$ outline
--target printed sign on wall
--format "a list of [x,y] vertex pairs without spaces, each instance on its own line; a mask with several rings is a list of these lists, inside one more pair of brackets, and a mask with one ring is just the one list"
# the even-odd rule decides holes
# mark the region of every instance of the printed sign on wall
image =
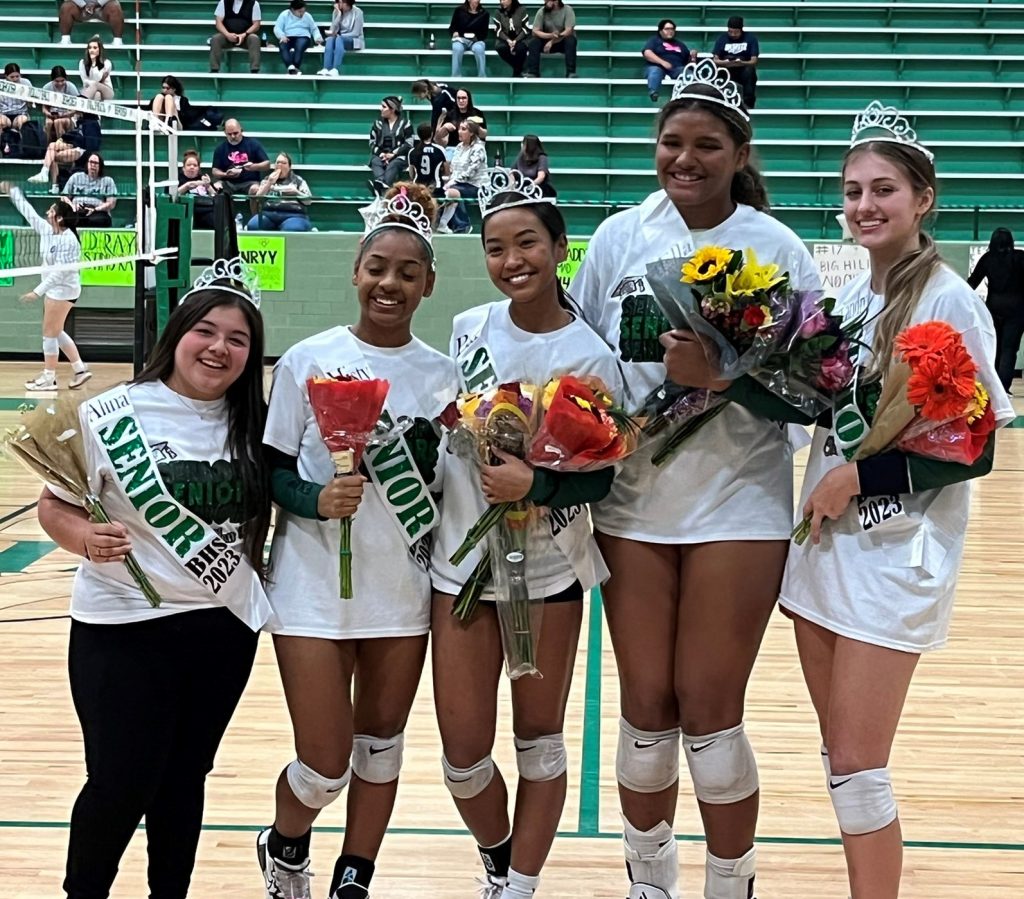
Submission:
[[870,260],[867,250],[855,244],[830,244],[814,243],[813,248],[813,256],[819,272],[824,290],[829,294],[833,294],[862,273],[870,270]]
[[[95,261],[136,255],[136,231],[114,229],[86,229],[79,232],[83,261]],[[133,287],[135,283],[135,262],[129,261],[112,265],[81,270],[81,282],[83,286]]]
[[566,290],[579,269],[586,253],[588,241],[583,241],[570,241],[568,245],[568,252],[566,260],[558,266],[558,279]]
[[258,274],[261,293],[285,290],[286,239],[282,237],[269,237],[239,234],[238,239],[239,252],[244,261],[254,268]]

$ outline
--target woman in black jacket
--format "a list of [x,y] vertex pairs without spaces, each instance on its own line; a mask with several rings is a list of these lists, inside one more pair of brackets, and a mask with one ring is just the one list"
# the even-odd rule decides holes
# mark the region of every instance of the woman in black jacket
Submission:
[[452,58],[451,77],[456,78],[462,76],[462,59],[467,49],[471,50],[476,60],[478,77],[482,78],[486,77],[485,62],[485,53],[486,49],[485,38],[489,30],[489,15],[481,6],[481,0],[466,0],[453,12],[449,28],[452,38]]
[[532,33],[529,23],[529,12],[523,8],[518,0],[500,0],[500,7],[494,18],[496,33],[496,43],[495,48],[499,57],[511,67],[514,78],[522,77],[528,51],[528,43]]
[[1024,330],[1024,251],[1015,249],[1013,235],[1008,228],[997,228],[992,233],[988,250],[978,261],[967,280],[972,287],[977,288],[981,281],[987,279],[988,293],[986,304],[992,316],[997,336],[996,363],[997,372],[1005,389],[1009,391]]
[[408,155],[414,140],[412,125],[403,112],[402,98],[391,95],[383,98],[380,105],[380,116],[373,125],[370,133],[369,144],[371,154],[369,165],[373,173],[371,188],[377,195],[382,195],[408,169]]
[[179,128],[185,130],[191,130],[203,116],[203,110],[194,109],[185,95],[183,86],[180,80],[172,75],[164,77],[161,83],[161,93],[154,98],[151,104],[151,109],[154,114],[168,122],[176,122]]

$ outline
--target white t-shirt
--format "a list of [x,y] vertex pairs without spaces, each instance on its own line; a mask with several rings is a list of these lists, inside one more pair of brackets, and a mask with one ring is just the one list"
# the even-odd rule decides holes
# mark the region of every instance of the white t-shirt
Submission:
[[[533,333],[522,330],[512,321],[509,311],[511,301],[507,299],[463,312],[453,321],[452,356],[458,357],[459,337],[465,338],[477,329],[472,325],[486,317],[477,346],[487,346],[496,377],[495,384],[517,381],[543,385],[553,377],[564,374],[599,376],[616,398],[622,395],[620,375],[613,355],[597,334],[579,318],[555,332]],[[481,491],[478,471],[473,464],[449,452],[446,462],[444,482],[444,508],[432,558],[432,577],[435,590],[456,596],[479,561],[482,549],[477,546],[457,568],[448,561],[472,526],[488,507]],[[567,589],[579,576],[551,535],[550,527],[544,527],[540,543],[528,560],[531,594],[548,597]],[[580,548],[581,559],[601,569],[603,564],[588,527],[585,545]],[[462,374],[460,385],[462,390],[473,389]],[[582,584],[584,591],[594,586],[595,582]]]
[[[902,651],[921,652],[940,648],[946,641],[969,515],[971,481],[964,481],[943,488],[885,497],[854,498],[841,518],[823,523],[821,544],[791,545],[781,593],[781,606],[842,636]],[[994,369],[995,334],[991,318],[982,301],[956,272],[944,266],[931,278],[911,318],[911,324],[941,319],[963,333],[964,343],[979,368],[979,378],[989,394],[998,424],[1014,419],[1014,411]],[[846,461],[835,449],[834,429],[818,427],[813,438],[798,511],[825,474]],[[883,298],[870,290],[870,271],[844,287],[836,310],[853,316],[865,311],[871,319],[883,309]],[[870,346],[875,328],[870,320],[861,338]]]
[[[730,540],[787,539],[791,528],[792,506],[791,451],[784,428],[730,403],[723,412],[706,424],[659,470],[650,460],[663,441],[650,441],[621,465],[608,497],[592,508],[595,528],[610,535],[655,543],[680,544]],[[773,260],[789,271],[795,288],[820,290],[820,280],[812,258],[796,234],[771,217],[743,204],[723,223],[712,229],[691,232],[664,191],[657,191],[637,207],[611,216],[598,227],[570,290],[587,320],[617,353],[631,409],[638,408],[652,390],[664,383],[666,372],[659,336],[667,327],[646,280],[646,263],[665,258],[688,258],[697,247],[712,244],[734,249],[753,248],[761,264]]]
[[[232,464],[228,441],[228,411],[225,399],[207,402],[184,398],[159,381],[129,386],[129,395],[166,488],[183,506],[211,525],[240,553],[239,523],[245,519],[243,487]],[[198,580],[186,573],[168,548],[146,524],[117,483],[109,461],[85,421],[86,408],[83,403],[81,414],[90,488],[99,495],[110,519],[126,525],[135,556],[163,601],[157,609],[151,607],[123,564],[82,561],[75,575],[70,613],[75,620],[96,624],[119,624],[137,622],[186,611],[223,606]],[[257,576],[252,572],[250,611],[267,602]],[[70,502],[77,501],[57,489],[50,488],[54,494]]]
[[[310,520],[279,509],[272,547],[268,593],[278,621],[269,628],[273,633],[331,639],[346,639],[418,635],[428,632],[430,612],[430,577],[412,556],[373,482],[366,482],[360,506],[352,520],[353,599],[339,599],[339,521]],[[310,337],[289,349],[276,366],[264,442],[298,459],[298,475],[306,480],[327,485],[335,471],[309,403],[306,380],[345,363],[345,345],[368,365],[370,376],[390,381],[387,408],[393,416],[408,416],[417,420],[406,436],[415,457],[426,456],[424,481],[434,494],[441,486],[443,451],[430,438],[430,423],[456,395],[456,376],[452,360],[415,338],[402,348],[378,348],[358,340],[345,328],[338,327]]]

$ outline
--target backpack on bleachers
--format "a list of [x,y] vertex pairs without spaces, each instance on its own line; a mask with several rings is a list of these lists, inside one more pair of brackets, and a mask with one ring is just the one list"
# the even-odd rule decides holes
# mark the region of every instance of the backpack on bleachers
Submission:
[[98,118],[94,116],[85,115],[77,126],[64,133],[63,140],[87,152],[97,151],[101,148],[102,134]]
[[22,148],[22,137],[21,132],[13,128],[4,128],[0,133],[0,158],[5,159],[16,159],[21,158]]
[[45,155],[47,141],[42,127],[38,122],[30,121],[21,128],[21,139],[22,143],[21,154],[23,159],[42,159]]

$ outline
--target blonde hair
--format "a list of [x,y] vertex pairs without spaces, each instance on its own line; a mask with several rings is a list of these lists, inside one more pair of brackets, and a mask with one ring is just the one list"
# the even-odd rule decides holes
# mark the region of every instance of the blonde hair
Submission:
[[[872,350],[873,358],[870,374],[878,377],[887,368],[892,356],[895,337],[908,324],[927,284],[944,262],[931,235],[922,230],[919,234],[918,248],[898,258],[887,273],[882,288],[884,300],[883,310],[876,319]],[[896,166],[907,178],[916,196],[931,188],[933,196],[932,206],[921,221],[933,216],[937,198],[937,183],[933,164],[920,151],[887,141],[878,141],[860,145],[847,151],[843,161],[843,172],[852,159],[863,153],[871,152]]]

